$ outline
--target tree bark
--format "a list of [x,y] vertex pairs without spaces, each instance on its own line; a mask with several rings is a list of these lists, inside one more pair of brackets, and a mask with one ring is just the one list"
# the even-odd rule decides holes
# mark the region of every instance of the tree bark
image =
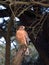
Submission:
[[[14,56],[12,65],[21,65],[25,52],[24,48],[23,48],[19,49],[19,50],[15,56]],[[26,49],[26,48],[25,47],[25,49]]]

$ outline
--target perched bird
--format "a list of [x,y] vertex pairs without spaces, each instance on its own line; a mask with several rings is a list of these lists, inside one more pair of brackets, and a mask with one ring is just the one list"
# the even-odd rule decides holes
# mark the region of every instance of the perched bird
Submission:
[[18,30],[16,32],[16,38],[18,41],[20,45],[26,45],[27,46],[28,41],[29,43],[29,38],[27,32],[25,31],[25,27],[24,26],[20,26]]
[[[20,26],[18,30],[16,32],[16,39],[19,43],[20,46],[26,46],[27,47],[30,40],[28,36],[28,34],[25,30],[25,27],[24,26]],[[26,53],[30,53],[28,51],[28,47],[26,51],[28,52]]]

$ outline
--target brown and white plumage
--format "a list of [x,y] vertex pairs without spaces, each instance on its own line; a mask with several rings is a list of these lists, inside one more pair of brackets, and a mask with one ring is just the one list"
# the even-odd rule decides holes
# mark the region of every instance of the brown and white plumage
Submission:
[[[23,46],[25,45],[26,47],[28,46],[29,38],[27,32],[25,31],[25,27],[24,26],[20,26],[18,30],[16,32],[16,38],[20,45]],[[26,54],[27,53],[29,53],[29,51],[27,47]]]

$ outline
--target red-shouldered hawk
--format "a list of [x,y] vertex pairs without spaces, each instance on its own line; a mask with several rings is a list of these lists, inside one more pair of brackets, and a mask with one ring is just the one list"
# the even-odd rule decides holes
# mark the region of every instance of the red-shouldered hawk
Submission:
[[29,41],[28,38],[29,40],[27,32],[24,30],[26,28],[24,26],[20,26],[18,30],[16,32],[16,38],[18,41],[20,45],[26,45],[27,47],[27,41]]
[[[16,32],[16,38],[20,45],[22,46],[26,46],[27,47],[29,42],[30,40],[26,31],[25,32],[25,27],[24,26],[20,26],[18,30]],[[27,48],[25,54],[26,55],[30,54],[29,53],[29,49]]]

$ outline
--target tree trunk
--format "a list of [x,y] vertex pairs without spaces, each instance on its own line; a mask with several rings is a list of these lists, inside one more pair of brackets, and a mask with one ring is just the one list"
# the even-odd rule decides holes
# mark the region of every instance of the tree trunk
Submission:
[[[23,58],[25,53],[24,48],[23,48],[19,49],[19,50],[15,56],[14,56],[12,65],[21,65]],[[26,48],[25,47],[25,49],[26,49]]]

